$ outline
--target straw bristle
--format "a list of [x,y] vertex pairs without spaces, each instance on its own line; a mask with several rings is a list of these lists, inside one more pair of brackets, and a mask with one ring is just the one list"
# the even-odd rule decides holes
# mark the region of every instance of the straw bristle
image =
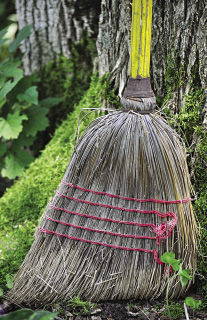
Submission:
[[[133,198],[175,200],[190,197],[191,188],[183,145],[178,136],[160,116],[152,114],[144,115],[133,112],[118,111],[95,120],[84,134],[75,148],[70,163],[63,179],[65,182],[85,188]],[[164,267],[156,263],[152,253],[126,251],[73,240],[63,237],[42,233],[37,230],[35,240],[29,252],[16,277],[14,286],[9,295],[9,299],[22,304],[34,304],[39,305],[65,300],[78,295],[87,300],[97,301],[112,299],[153,299],[164,295],[166,287],[166,279],[164,275]],[[118,233],[151,236],[152,232],[148,228],[88,218],[53,209],[49,203],[46,209],[40,227],[62,234],[118,246],[157,250],[160,257],[166,251],[174,251],[177,258],[181,258],[183,262],[183,268],[190,268],[194,273],[196,266],[196,244],[197,230],[192,208],[191,202],[180,204],[166,204],[150,202],[145,203],[125,200],[83,191],[61,184],[51,203],[55,206],[67,210],[97,217],[136,222],[141,223],[152,223],[158,225],[170,219],[161,218],[155,214],[149,214],[121,211],[114,209],[97,206],[75,201],[61,196],[61,194],[91,202],[142,210],[157,210],[164,213],[173,212],[178,216],[178,223],[169,237],[157,245],[155,240],[127,238],[70,227],[48,220],[46,216],[79,226]],[[175,279],[170,290],[170,297],[176,297],[185,291]]]

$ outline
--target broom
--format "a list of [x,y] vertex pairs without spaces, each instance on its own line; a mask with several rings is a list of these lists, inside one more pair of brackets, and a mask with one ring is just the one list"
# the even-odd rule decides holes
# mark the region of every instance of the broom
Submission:
[[[123,109],[101,117],[93,121],[91,125],[84,133],[75,148],[68,167],[54,198],[45,210],[41,224],[36,233],[36,238],[15,279],[14,286],[7,298],[21,304],[39,306],[73,298],[78,295],[83,299],[92,301],[126,299],[154,299],[165,295],[166,281],[163,264],[159,257],[166,251],[176,252],[176,258],[182,258],[184,268],[190,268],[194,273],[196,266],[196,243],[197,231],[190,198],[191,187],[183,144],[179,137],[159,114],[154,112],[156,106],[155,97],[151,88],[149,78],[152,8],[152,0],[133,0],[132,16],[130,76],[121,101]],[[171,298],[176,297],[185,292],[176,279],[171,286],[169,294]]]

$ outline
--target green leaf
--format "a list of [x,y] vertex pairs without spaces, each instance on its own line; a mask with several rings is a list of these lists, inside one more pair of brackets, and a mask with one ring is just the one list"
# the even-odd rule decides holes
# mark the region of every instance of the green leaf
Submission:
[[0,51],[2,46],[5,42],[6,41],[8,40],[3,37],[6,35],[6,34],[8,30],[8,25],[7,27],[1,30],[0,33]]
[[28,136],[30,137],[26,137],[25,134],[24,130],[25,132],[25,130],[23,128],[23,132],[21,132],[17,139],[12,141],[12,145],[10,149],[12,152],[13,153],[19,152],[17,151],[23,147],[28,147],[32,145],[34,141],[34,137]]
[[175,260],[171,262],[171,265],[174,271],[178,271],[180,266],[181,259],[176,260],[178,259],[175,259]]
[[8,154],[5,158],[5,168],[2,169],[2,173],[1,171],[3,177],[8,177],[9,179],[13,179],[19,176],[23,173],[25,167],[29,165],[34,159],[34,157],[26,150],[22,150],[20,149],[16,151],[15,154],[11,153]]
[[[0,74],[1,72],[0,87],[1,87],[0,94],[1,104],[3,103],[2,101],[6,96],[18,83],[23,77],[23,70],[19,68],[19,67],[21,63],[19,60],[15,61],[11,61],[8,59],[7,59],[1,63],[0,64]],[[10,79],[7,78],[13,78],[13,81]]]
[[10,154],[6,156],[5,161],[5,168],[2,169],[1,173],[3,177],[8,177],[9,179],[13,179],[21,175],[24,170],[24,167],[13,154],[10,153]]
[[23,93],[30,87],[36,84],[39,80],[37,80],[37,76],[34,74],[30,76],[23,76],[17,84],[13,89],[10,93],[9,91],[8,97],[7,95],[10,104],[13,105],[18,102],[17,98],[18,94]]
[[57,105],[63,101],[63,99],[61,98],[49,97],[45,99],[44,99],[39,102],[39,104],[41,107],[50,108]]
[[196,300],[191,297],[186,297],[185,302],[186,305],[194,309],[198,309],[202,303],[202,301],[200,300]]
[[11,275],[7,274],[6,277],[6,287],[10,289],[13,288],[13,277]]
[[42,310],[34,312],[34,314],[30,316],[29,320],[52,320],[56,318],[54,317],[56,317],[58,313],[52,313],[47,311]]
[[168,264],[172,267],[174,271],[178,271],[179,269],[180,264],[181,260],[179,259],[175,259],[175,253],[171,252],[168,252],[164,253],[161,257],[161,261]]
[[38,94],[37,87],[35,86],[31,86],[33,87],[28,88],[25,92],[18,95],[17,98],[20,102],[25,101],[31,104],[39,105],[38,104]]
[[22,310],[18,310],[10,313],[1,317],[1,320],[26,320],[30,319],[30,317],[34,312],[32,310],[28,309],[20,309]]
[[182,269],[182,265],[180,265],[178,276],[179,274],[180,278],[180,279],[182,287],[185,287],[183,286],[187,285],[188,281],[192,279],[192,276],[190,276],[190,270],[186,269]]
[[26,38],[30,36],[32,30],[32,26],[31,24],[24,27],[24,28],[19,31],[14,41],[10,44],[9,49],[10,52],[14,52],[20,45],[22,41],[26,39]]
[[2,86],[3,86],[6,79],[6,77],[1,74],[1,69],[0,67],[0,73],[1,75],[0,80],[0,88],[2,88]]
[[34,159],[34,157],[26,150],[19,149],[16,153],[16,158],[21,165],[24,166],[24,167],[29,165]]
[[14,61],[4,61],[0,66],[0,68],[1,74],[8,78],[13,77],[14,79],[18,79],[23,77],[23,70],[19,67],[21,66],[21,62],[20,60],[16,60]]
[[16,112],[12,114],[8,114],[6,119],[2,118],[0,118],[0,137],[4,137],[7,140],[12,139],[16,139],[19,135],[23,128],[22,123],[23,120],[27,120],[28,119],[26,115],[20,115],[19,112]]
[[0,108],[2,108],[2,106],[6,103],[6,99],[1,97],[0,98]]
[[3,290],[4,289],[0,288],[0,297],[4,296],[3,295]]
[[0,157],[1,157],[5,154],[7,149],[7,145],[6,142],[2,141],[0,141]]
[[28,117],[28,121],[25,123],[24,128],[25,131],[23,132],[26,132],[27,136],[32,135],[30,136],[35,136],[38,131],[41,131],[45,129],[49,124],[49,122],[46,116],[49,110],[45,108],[43,108],[36,106],[31,106],[26,112],[26,113]]
[[19,78],[13,81],[13,82],[10,80],[5,83],[0,91],[0,96],[1,98],[5,98],[8,93],[17,85],[21,78]]
[[173,252],[166,252],[161,256],[161,260],[162,262],[170,264],[170,262],[174,260],[175,258],[175,253]]

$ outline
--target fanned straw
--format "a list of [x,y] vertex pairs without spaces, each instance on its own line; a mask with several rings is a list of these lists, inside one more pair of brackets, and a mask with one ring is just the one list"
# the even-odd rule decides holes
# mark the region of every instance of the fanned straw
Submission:
[[[84,299],[89,299],[95,301],[114,299],[148,298],[152,299],[164,295],[166,284],[166,280],[164,276],[164,267],[158,263],[160,255],[167,251],[174,251],[177,257],[183,259],[183,268],[189,268],[194,272],[196,265],[196,225],[190,199],[190,192],[191,188],[183,145],[178,136],[160,116],[135,114],[134,112],[126,112],[118,111],[95,120],[76,146],[68,168],[54,198],[45,211],[41,225],[36,234],[36,238],[16,278],[14,287],[9,294],[9,298],[23,304],[42,304],[65,300],[78,294]],[[172,216],[168,215],[169,211],[174,213],[178,219],[177,224],[173,226],[170,234],[157,243],[155,234],[149,226],[144,227],[137,224],[148,224],[158,226],[172,221]],[[182,289],[176,281],[172,286],[170,292],[171,297],[175,297],[183,293],[187,288]],[[139,251],[122,250],[116,247],[135,248],[144,249]],[[146,199],[162,200],[160,201],[134,201],[127,198]],[[128,221],[133,223],[125,224],[111,222],[115,220]],[[80,213],[80,215],[69,214],[67,211]],[[91,203],[105,204],[103,206],[91,205]],[[89,240],[90,243],[84,242],[79,239]],[[147,214],[141,211],[147,211],[154,212]],[[98,218],[92,220],[88,215]],[[117,207],[126,208],[118,211]],[[159,216],[155,211],[164,215]],[[119,196],[113,197],[108,194]]]

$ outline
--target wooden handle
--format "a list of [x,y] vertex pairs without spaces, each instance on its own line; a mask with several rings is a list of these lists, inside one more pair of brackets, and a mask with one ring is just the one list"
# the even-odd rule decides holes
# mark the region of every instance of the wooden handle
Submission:
[[152,0],[133,0],[132,9],[132,16],[131,39],[131,44],[130,67],[130,76],[135,79],[138,76],[145,78],[149,77],[150,63],[151,34],[152,16]]

